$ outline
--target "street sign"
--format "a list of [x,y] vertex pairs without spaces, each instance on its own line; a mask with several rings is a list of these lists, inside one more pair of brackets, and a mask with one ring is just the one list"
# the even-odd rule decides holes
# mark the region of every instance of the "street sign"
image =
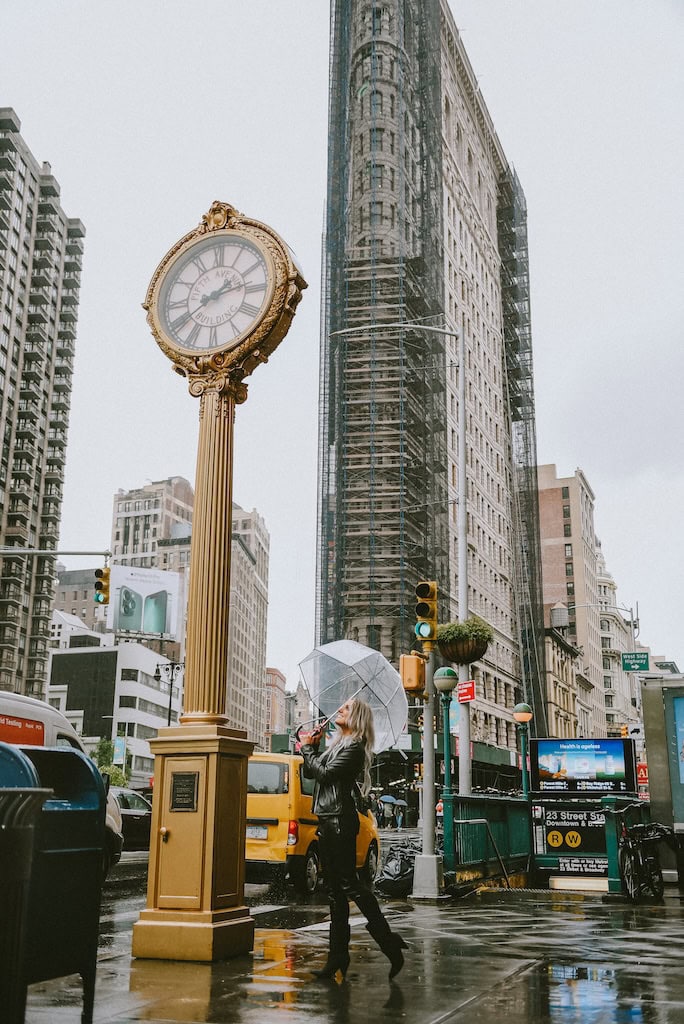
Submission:
[[463,703],[471,701],[475,699],[475,680],[468,680],[466,681],[459,681],[457,685],[457,698],[459,703]]
[[637,783],[640,785],[648,785],[649,780],[648,773],[648,767],[647,763],[637,763],[636,767],[637,773]]
[[622,665],[622,670],[628,672],[649,672],[649,656],[648,652],[632,652],[630,653],[622,653],[621,657]]

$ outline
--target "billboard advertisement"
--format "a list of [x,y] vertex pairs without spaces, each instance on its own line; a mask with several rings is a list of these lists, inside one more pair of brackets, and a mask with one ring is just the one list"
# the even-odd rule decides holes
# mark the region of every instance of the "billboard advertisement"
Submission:
[[637,793],[635,768],[634,741],[627,739],[608,738],[588,739],[551,739],[531,739],[530,744],[530,786],[532,791],[546,796],[593,795],[598,797],[608,794]]
[[110,602],[108,606],[107,627],[117,632],[160,636],[177,640],[179,614],[180,577],[178,573],[161,570],[128,566],[112,565],[110,580]]

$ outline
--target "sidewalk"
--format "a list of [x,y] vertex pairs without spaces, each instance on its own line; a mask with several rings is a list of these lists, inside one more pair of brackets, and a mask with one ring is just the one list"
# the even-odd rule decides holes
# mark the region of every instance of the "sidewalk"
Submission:
[[[490,892],[437,906],[389,901],[384,907],[393,925],[409,942],[405,968],[392,985],[387,980],[388,963],[366,933],[361,917],[352,918],[351,965],[345,985],[315,982],[310,972],[324,962],[327,939],[325,908],[316,908],[318,920],[295,928],[263,926],[287,915],[287,908],[256,910],[257,928],[254,954],[212,965],[130,959],[130,932],[141,906],[112,914],[113,937],[100,949],[94,1019],[101,1024],[204,1022],[208,1024],[267,1024],[272,1021],[335,1023],[398,1020],[419,1024],[497,1022],[519,1024],[681,1024],[684,1020],[684,913],[679,898],[667,899],[665,906],[636,906],[602,902],[600,897],[517,890]],[[75,976],[30,987],[25,1024],[79,1024],[81,1008],[81,980]]]

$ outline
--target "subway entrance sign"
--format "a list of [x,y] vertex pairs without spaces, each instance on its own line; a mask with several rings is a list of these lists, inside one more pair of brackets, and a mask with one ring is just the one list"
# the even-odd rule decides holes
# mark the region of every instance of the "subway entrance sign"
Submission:
[[631,653],[622,653],[621,657],[622,665],[622,670],[628,672],[649,672],[649,656],[648,652],[633,652]]

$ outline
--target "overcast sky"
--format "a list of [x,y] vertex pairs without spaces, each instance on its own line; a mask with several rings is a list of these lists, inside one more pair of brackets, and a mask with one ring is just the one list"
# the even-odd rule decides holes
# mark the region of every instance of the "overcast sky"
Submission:
[[[248,402],[237,411],[234,500],[263,514],[272,538],[268,660],[296,683],[297,665],[313,648],[314,612],[320,256],[326,176],[329,25],[327,0],[116,0],[3,0],[0,105],[15,107],[24,137],[37,159],[51,162],[66,214],[84,220],[86,239],[60,546],[61,550],[104,550],[109,546],[113,493],[177,474],[194,483],[198,405],[152,339],[141,306],[152,272],[172,243],[196,225],[216,198],[272,225],[296,252],[309,284],[289,335],[269,362],[250,378]],[[519,174],[528,202],[538,454],[568,476],[581,467],[596,494],[596,527],[623,606],[639,604],[642,640],[684,668],[684,533],[680,525],[684,503],[680,392],[684,369],[684,117],[684,2],[675,0],[449,0],[506,154]],[[95,559],[64,558],[69,567],[92,565]]]

